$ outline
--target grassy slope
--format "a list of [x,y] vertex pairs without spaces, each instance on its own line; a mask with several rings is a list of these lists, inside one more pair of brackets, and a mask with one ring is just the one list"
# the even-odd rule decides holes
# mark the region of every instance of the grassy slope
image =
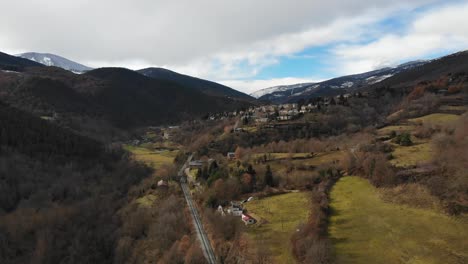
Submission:
[[290,237],[295,230],[299,223],[307,221],[308,215],[308,211],[310,199],[308,193],[300,192],[296,193],[289,193],[265,198],[247,203],[246,207],[250,214],[260,222],[255,225],[249,227],[248,232],[256,242],[263,244],[271,250],[271,254],[276,263],[296,263],[291,254],[290,245]]
[[401,146],[394,144],[395,149],[393,153],[394,158],[390,161],[394,166],[401,167],[406,167],[416,165],[420,163],[428,162],[432,159],[433,155],[433,151],[430,142],[425,142],[423,143],[416,143],[411,146]]
[[138,147],[126,145],[125,149],[131,152],[137,160],[144,162],[150,166],[157,168],[165,164],[171,164],[179,151],[161,150],[163,151],[153,151],[147,148],[142,147]]
[[335,213],[331,218],[329,231],[333,242],[338,263],[468,263],[468,239],[468,221],[466,217],[456,219],[430,210],[416,209],[405,206],[383,202],[379,197],[376,189],[366,180],[356,177],[344,177],[336,185],[331,192],[332,206]]
[[451,114],[435,113],[436,114],[432,114],[416,118],[410,119],[407,121],[413,122],[417,122],[428,123],[436,125],[440,125],[447,124],[454,121],[458,120],[460,116],[458,115]]
[[398,133],[412,131],[415,127],[411,125],[394,125],[392,126],[387,126],[382,128],[378,130],[378,135],[387,135],[394,131]]

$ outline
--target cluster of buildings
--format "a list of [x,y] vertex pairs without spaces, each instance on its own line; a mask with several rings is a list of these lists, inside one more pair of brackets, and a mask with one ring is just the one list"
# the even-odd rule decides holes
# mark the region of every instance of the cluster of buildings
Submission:
[[[312,99],[307,103],[296,103],[274,104],[259,106],[236,111],[213,114],[208,115],[208,119],[213,120],[218,120],[233,117],[240,117],[243,119],[253,120],[257,123],[266,123],[272,121],[286,121],[294,119],[302,114],[310,113],[332,105],[346,105],[348,98],[358,96],[357,94],[345,94],[341,95],[328,97],[321,97]],[[362,94],[358,95],[362,97]]]
[[[256,224],[257,220],[248,214],[245,209],[243,209],[242,203],[235,202],[231,202],[231,205],[226,209],[225,209],[220,205],[219,205],[217,210],[221,215],[225,215],[228,214],[234,216],[239,216],[244,223],[244,224],[249,225]],[[246,201],[249,201],[254,198],[250,198]]]

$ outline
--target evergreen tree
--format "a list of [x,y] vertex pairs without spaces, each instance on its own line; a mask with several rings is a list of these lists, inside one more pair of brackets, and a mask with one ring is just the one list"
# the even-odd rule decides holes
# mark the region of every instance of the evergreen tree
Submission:
[[270,165],[267,165],[266,169],[265,178],[265,184],[271,187],[272,187],[274,183],[273,182],[273,176]]

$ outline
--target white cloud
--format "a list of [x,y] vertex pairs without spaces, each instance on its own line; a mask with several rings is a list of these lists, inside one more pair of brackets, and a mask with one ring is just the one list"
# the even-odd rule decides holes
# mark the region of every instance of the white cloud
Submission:
[[339,45],[333,50],[335,57],[334,62],[339,68],[338,73],[347,74],[368,71],[384,66],[394,65],[404,61],[423,58],[434,53],[459,51],[468,48],[468,3],[465,2],[434,9],[421,14],[414,19],[403,34],[384,34],[374,41],[370,43],[362,45]]
[[[222,1],[202,0],[195,1],[189,0],[172,1],[166,0],[103,0],[99,1],[79,0],[70,1],[56,0],[23,0],[2,2],[2,9],[9,10],[0,16],[0,31],[5,38],[0,39],[0,49],[5,50],[18,50],[56,53],[95,67],[103,65],[116,65],[121,63],[138,62],[154,65],[166,65],[172,68],[183,68],[190,72],[201,72],[200,77],[220,79],[252,77],[266,66],[277,63],[281,56],[291,55],[312,45],[320,45],[342,40],[352,40],[363,32],[356,32],[356,25],[373,21],[391,13],[420,6],[437,0],[414,0],[410,3],[406,0],[363,0],[347,1],[335,0],[321,1],[301,0],[287,1],[255,0]],[[140,65],[140,63],[130,63],[127,67]]]
[[[0,17],[0,50],[13,53],[28,51],[49,52],[71,58],[92,67],[109,66],[121,66],[136,69],[152,66],[166,67],[182,73],[215,80],[229,80],[223,83],[246,92],[271,86],[312,80],[296,78],[244,81],[246,79],[255,79],[259,72],[266,67],[280,63],[283,58],[293,56],[308,48],[320,46],[335,46],[327,56],[328,70],[338,75],[365,71],[407,60],[423,57],[442,50],[451,51],[468,47],[468,3],[433,0],[359,0],[353,1],[331,0],[324,1],[306,0],[282,1],[260,0],[217,1],[207,0],[182,0],[178,1],[160,0],[104,0],[100,1],[78,0],[71,1],[55,0],[24,0],[2,2],[2,8],[6,10]],[[415,8],[425,7],[429,4],[435,4],[432,9],[420,11],[418,17],[409,19],[410,23],[402,33],[383,32],[377,23],[384,19],[401,13],[412,14]],[[376,40],[366,44],[358,44],[369,38]],[[320,76],[312,72],[310,76]]]

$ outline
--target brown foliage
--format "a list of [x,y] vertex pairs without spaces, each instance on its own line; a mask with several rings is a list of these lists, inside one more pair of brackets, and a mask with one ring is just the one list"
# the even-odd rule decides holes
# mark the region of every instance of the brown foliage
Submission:
[[419,85],[417,86],[416,86],[408,96],[409,97],[407,97],[409,101],[415,100],[420,98],[424,95],[426,88],[425,90],[425,86]]

